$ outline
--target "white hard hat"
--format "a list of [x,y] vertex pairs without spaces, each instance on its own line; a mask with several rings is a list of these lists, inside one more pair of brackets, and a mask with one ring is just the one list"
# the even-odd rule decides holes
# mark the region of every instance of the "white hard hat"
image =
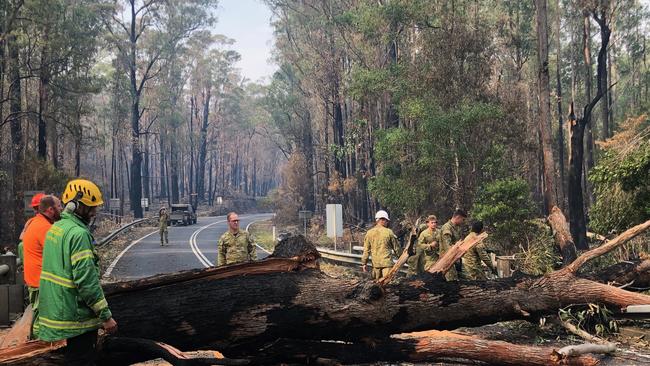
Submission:
[[383,210],[378,210],[375,216],[375,220],[377,220],[382,219],[382,218],[387,220],[390,221],[389,217],[387,212]]

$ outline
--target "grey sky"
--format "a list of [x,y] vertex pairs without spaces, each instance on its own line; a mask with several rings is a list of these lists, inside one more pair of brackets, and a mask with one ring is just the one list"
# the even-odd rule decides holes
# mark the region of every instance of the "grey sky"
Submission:
[[232,47],[242,55],[237,67],[242,70],[242,75],[253,81],[257,81],[261,78],[269,78],[276,69],[275,65],[269,64],[271,55],[273,34],[273,30],[270,24],[271,13],[267,6],[259,0],[222,0],[219,5],[218,15],[218,21],[213,29],[215,33],[222,34],[237,41]]

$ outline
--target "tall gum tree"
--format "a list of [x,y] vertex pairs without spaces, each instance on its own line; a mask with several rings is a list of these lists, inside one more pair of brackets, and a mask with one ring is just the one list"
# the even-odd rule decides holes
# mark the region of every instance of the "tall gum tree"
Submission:
[[550,120],[550,91],[548,55],[547,5],[546,0],[535,0],[536,10],[537,37],[538,55],[538,86],[539,112],[538,121],[541,140],[543,159],[544,195],[545,211],[548,212],[553,206],[557,205],[557,201],[555,171],[555,165],[553,157],[552,142]]
[[[585,130],[591,122],[593,109],[606,92],[606,87],[603,83],[599,82],[597,88],[597,95],[584,106],[582,117],[576,117],[572,104],[570,112],[571,146],[569,177],[569,217],[571,234],[577,249],[588,249],[588,244],[586,238],[586,222],[584,208],[584,200],[581,179],[583,171],[583,164],[584,155],[583,143]],[[601,30],[601,44],[597,60],[597,74],[599,81],[606,70],[606,65],[607,49],[609,42],[611,33],[607,22],[606,11],[600,7],[592,11],[593,16]]]
[[107,12],[104,19],[110,35],[109,39],[116,48],[129,76],[131,104],[131,167],[130,196],[131,208],[136,218],[144,217],[140,203],[142,196],[142,156],[140,139],[143,133],[140,124],[141,118],[146,108],[141,107],[140,103],[147,82],[157,77],[161,71],[161,61],[177,51],[178,46],[194,32],[213,23],[215,19],[211,12],[218,4],[217,0],[164,1],[160,0],[129,0],[115,2],[112,10]]

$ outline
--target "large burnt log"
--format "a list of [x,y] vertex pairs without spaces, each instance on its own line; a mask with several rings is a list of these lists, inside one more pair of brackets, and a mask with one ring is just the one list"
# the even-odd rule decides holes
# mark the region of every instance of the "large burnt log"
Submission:
[[558,308],[577,303],[599,303],[616,310],[632,304],[650,304],[650,297],[568,275],[564,276],[552,275],[540,278],[524,276],[493,281],[459,282],[446,282],[438,277],[424,276],[383,288],[372,282],[340,281],[311,268],[297,272],[239,276],[212,281],[207,277],[194,281],[109,296],[109,302],[123,336],[155,339],[185,349],[208,347],[224,351],[243,343],[263,344],[284,337],[313,339],[355,340],[370,336],[380,337],[390,334],[429,329],[454,329],[461,326],[477,326],[505,320],[522,319],[556,312]]
[[[105,286],[105,293],[119,327],[118,336],[151,339],[169,344],[184,350],[208,348],[226,352],[244,348],[250,351],[281,338],[356,341],[369,337],[381,338],[391,334],[433,329],[452,329],[462,326],[476,326],[505,320],[526,319],[536,316],[556,313],[557,309],[574,303],[599,303],[617,311],[629,305],[650,304],[650,296],[634,293],[585,279],[574,277],[579,265],[571,265],[560,271],[541,277],[519,275],[512,278],[489,281],[446,282],[440,272],[384,285],[369,281],[340,280],[326,275],[317,269],[317,251],[301,237],[294,237],[280,244],[274,257],[260,262],[183,272]],[[295,254],[287,250],[282,259],[279,254],[287,244],[302,249],[302,253]],[[589,252],[580,257],[576,262],[584,263],[595,256]],[[636,234],[649,226],[649,221],[644,227],[631,229]]]
[[[211,347],[224,351],[245,344],[264,344],[279,338],[354,340],[369,336],[380,337],[391,334],[430,329],[452,329],[462,326],[477,326],[505,320],[522,319],[556,312],[558,308],[577,303],[600,303],[616,311],[629,305],[650,303],[650,297],[577,277],[569,269],[541,277],[518,275],[512,278],[489,281],[445,282],[441,275],[425,274],[419,277],[383,286],[370,281],[353,281],[333,278],[317,270],[311,260],[318,255],[311,250],[308,256],[295,256],[291,259],[275,258],[255,263],[195,271],[190,276],[183,274],[160,276],[153,280],[116,284],[106,287],[107,298],[123,336],[154,339],[182,348]],[[308,243],[298,243],[301,248],[309,248]],[[305,240],[299,237],[290,240]]]

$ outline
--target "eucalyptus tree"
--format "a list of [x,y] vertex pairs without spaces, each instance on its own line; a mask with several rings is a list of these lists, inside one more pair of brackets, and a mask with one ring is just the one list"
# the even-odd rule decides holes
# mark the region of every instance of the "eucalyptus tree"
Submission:
[[214,0],[132,0],[120,1],[116,0],[112,9],[105,14],[104,21],[110,34],[109,39],[128,73],[130,82],[132,149],[130,202],[135,217],[143,217],[142,208],[140,204],[142,193],[141,171],[142,167],[141,137],[142,133],[140,124],[141,118],[146,108],[139,106],[148,81],[160,76],[163,60],[173,55],[181,45],[195,32],[213,24],[215,18],[213,14],[218,2]]

